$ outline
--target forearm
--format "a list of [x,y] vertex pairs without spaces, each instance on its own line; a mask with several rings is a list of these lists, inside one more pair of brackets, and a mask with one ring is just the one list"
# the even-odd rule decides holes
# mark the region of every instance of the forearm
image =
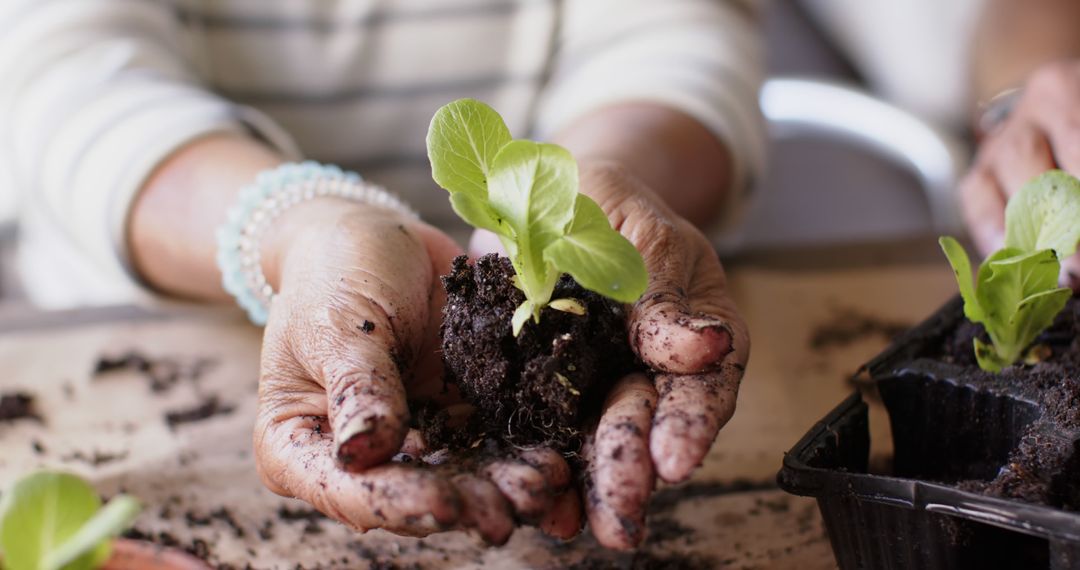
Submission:
[[1073,0],[989,0],[980,19],[973,52],[972,87],[975,102],[983,102],[1005,89],[1021,85],[1029,74],[1041,65],[1058,60],[1080,57],[1080,3]]
[[221,300],[227,298],[216,263],[216,229],[226,220],[226,212],[236,201],[240,189],[253,181],[258,172],[277,165],[283,160],[277,153],[251,138],[222,134],[199,139],[181,149],[164,162],[148,180],[132,207],[128,223],[127,239],[135,270],[149,286],[164,293],[180,297],[204,300]]
[[616,161],[657,192],[677,213],[700,227],[708,225],[718,217],[730,191],[732,165],[729,151],[713,133],[693,118],[681,112],[664,106],[647,103],[629,103],[602,109],[577,121],[571,126],[556,134],[554,142],[567,147],[583,165],[593,161]]

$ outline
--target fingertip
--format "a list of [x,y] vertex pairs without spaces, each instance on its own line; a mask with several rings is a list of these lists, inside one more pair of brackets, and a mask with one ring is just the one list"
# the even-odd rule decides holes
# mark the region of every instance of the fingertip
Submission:
[[598,543],[605,547],[613,550],[626,551],[633,550],[644,540],[646,533],[646,527],[643,515],[640,519],[617,515],[608,507],[598,504],[588,510],[588,521],[590,530]]
[[401,429],[376,419],[368,422],[359,422],[350,435],[347,431],[337,446],[336,457],[339,466],[347,472],[360,472],[370,468],[390,461],[402,447],[405,436]]
[[708,315],[671,314],[665,311],[659,311],[645,316],[634,325],[632,342],[640,357],[652,368],[662,372],[687,374],[704,372],[718,368],[734,349],[733,333],[730,326],[722,320]]
[[[665,483],[671,484],[680,483],[689,479],[694,470],[700,465],[705,454],[697,450],[689,451],[686,447],[696,447],[695,443],[689,442],[685,445],[665,448],[661,446],[652,446],[651,453],[657,474]],[[657,430],[660,440],[669,439],[669,437],[664,437],[663,430]]]
[[569,540],[577,536],[583,528],[582,519],[582,509],[579,496],[576,490],[570,489],[555,499],[551,509],[543,518],[539,526],[544,533],[555,538],[565,541]]
[[455,478],[454,482],[463,500],[460,521],[463,527],[474,530],[486,544],[499,546],[507,543],[514,530],[514,523],[509,504],[492,482],[470,474],[464,474]]

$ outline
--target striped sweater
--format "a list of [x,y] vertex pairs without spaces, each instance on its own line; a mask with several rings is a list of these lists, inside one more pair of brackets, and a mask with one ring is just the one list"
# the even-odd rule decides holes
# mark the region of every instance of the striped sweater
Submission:
[[763,160],[763,133],[756,105],[762,62],[756,27],[758,0],[4,0],[0,9],[0,165],[19,194],[21,244],[17,263],[33,300],[50,307],[137,301],[143,293],[130,273],[124,241],[127,212],[137,192],[153,168],[185,142],[215,131],[250,131],[292,156],[340,164],[400,193],[432,223],[450,229],[456,224],[445,198],[434,189],[423,146],[428,121],[439,105],[464,96],[482,99],[500,110],[515,135],[542,139],[591,110],[619,101],[644,100],[669,105],[695,117],[727,143],[735,159],[738,185],[746,187]]

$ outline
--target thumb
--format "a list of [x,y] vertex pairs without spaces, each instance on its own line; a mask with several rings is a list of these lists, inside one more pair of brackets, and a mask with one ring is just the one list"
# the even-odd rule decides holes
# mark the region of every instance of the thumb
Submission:
[[[639,357],[653,369],[662,372],[680,374],[694,374],[716,369],[746,336],[742,322],[733,303],[727,295],[725,275],[717,257],[703,236],[692,232],[664,239],[654,239],[640,248],[651,276],[647,290],[631,311],[630,320],[631,342]],[[745,347],[737,347],[741,359]]]
[[329,247],[300,253],[297,265],[287,265],[268,327],[282,328],[296,360],[309,378],[324,388],[330,429],[333,433],[332,451],[340,466],[349,471],[359,471],[388,461],[400,449],[408,431],[409,419],[402,369],[411,369],[426,332],[433,270],[424,245],[415,228],[365,219],[364,231],[355,231],[332,241]]

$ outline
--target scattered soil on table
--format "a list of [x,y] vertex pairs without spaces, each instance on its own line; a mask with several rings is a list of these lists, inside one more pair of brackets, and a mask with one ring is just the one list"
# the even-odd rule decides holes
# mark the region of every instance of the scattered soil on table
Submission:
[[812,330],[808,343],[811,349],[818,350],[835,347],[847,346],[868,337],[877,336],[891,342],[901,334],[912,326],[911,323],[890,320],[863,313],[853,308],[834,308],[831,317],[825,322],[817,324]]
[[[1057,317],[1052,327],[1039,336],[1034,344],[1048,349],[1048,357],[1033,365],[1022,364],[1009,367],[998,374],[986,373],[977,368],[973,345],[975,337],[989,342],[983,326],[963,320],[929,342],[923,355],[965,368],[959,379],[962,383],[1010,396],[1015,399],[1035,403],[1040,409],[1040,416],[1019,434],[1019,442],[995,477],[990,480],[965,480],[956,484],[962,489],[1053,506],[1067,510],[1080,510],[1080,298],[1072,298]],[[973,422],[985,421],[978,418],[969,418]]]
[[614,569],[623,570],[713,570],[719,567],[719,561],[711,557],[695,554],[667,553],[661,554],[644,551],[635,553],[626,560],[613,560],[606,558],[600,558],[588,557],[567,567],[568,570],[610,570]]
[[579,428],[583,419],[596,410],[614,381],[638,366],[628,343],[624,306],[586,290],[565,274],[557,284],[553,299],[575,299],[587,310],[585,316],[545,308],[538,324],[530,320],[515,339],[511,331],[511,317],[525,297],[512,283],[514,271],[508,258],[487,254],[470,267],[464,255],[454,260],[451,273],[442,279],[448,296],[441,333],[448,381],[458,386],[466,399],[477,409],[460,439],[472,443],[488,434],[520,446],[544,442],[562,450],[573,449],[579,442]]
[[304,522],[304,526],[302,532],[307,535],[314,534],[320,534],[324,531],[320,523],[329,519],[324,514],[314,509],[304,507],[290,508],[282,505],[277,512],[277,516],[279,520],[287,523]]
[[670,512],[678,505],[689,500],[758,491],[773,490],[778,488],[775,480],[771,479],[760,481],[755,481],[744,479],[738,479],[728,482],[691,482],[676,486],[671,486],[658,490],[652,495],[649,505],[649,515],[656,515]]
[[34,397],[28,394],[20,392],[0,394],[0,423],[8,423],[25,419],[33,420],[41,422],[42,420],[41,416],[36,413],[34,403]]
[[[156,544],[168,548],[180,549],[206,562],[210,562],[212,554],[209,544],[204,539],[196,538],[187,543],[183,542],[167,531],[155,532],[144,531],[134,527],[123,533],[124,537]],[[216,566],[220,569],[227,567],[232,568],[231,566]]]
[[237,522],[227,508],[222,507],[211,511],[208,515],[203,515],[189,510],[184,513],[184,518],[189,528],[209,526],[215,521],[219,521],[227,526],[236,538],[242,538],[246,536],[246,532]]
[[86,454],[82,451],[76,451],[61,457],[62,462],[72,462],[76,461],[85,463],[95,467],[124,459],[128,456],[128,452],[124,451],[113,453],[95,450]]
[[150,357],[138,350],[132,349],[116,356],[104,355],[99,357],[92,374],[93,379],[105,379],[111,372],[124,371],[132,371],[140,374],[147,382],[153,393],[166,393],[183,380],[196,382],[217,364],[216,358],[192,358],[184,359],[172,357]]
[[202,421],[218,415],[227,415],[232,413],[235,408],[232,404],[222,404],[217,396],[210,396],[194,407],[166,412],[165,416],[165,421],[171,430],[175,430],[179,425]]

